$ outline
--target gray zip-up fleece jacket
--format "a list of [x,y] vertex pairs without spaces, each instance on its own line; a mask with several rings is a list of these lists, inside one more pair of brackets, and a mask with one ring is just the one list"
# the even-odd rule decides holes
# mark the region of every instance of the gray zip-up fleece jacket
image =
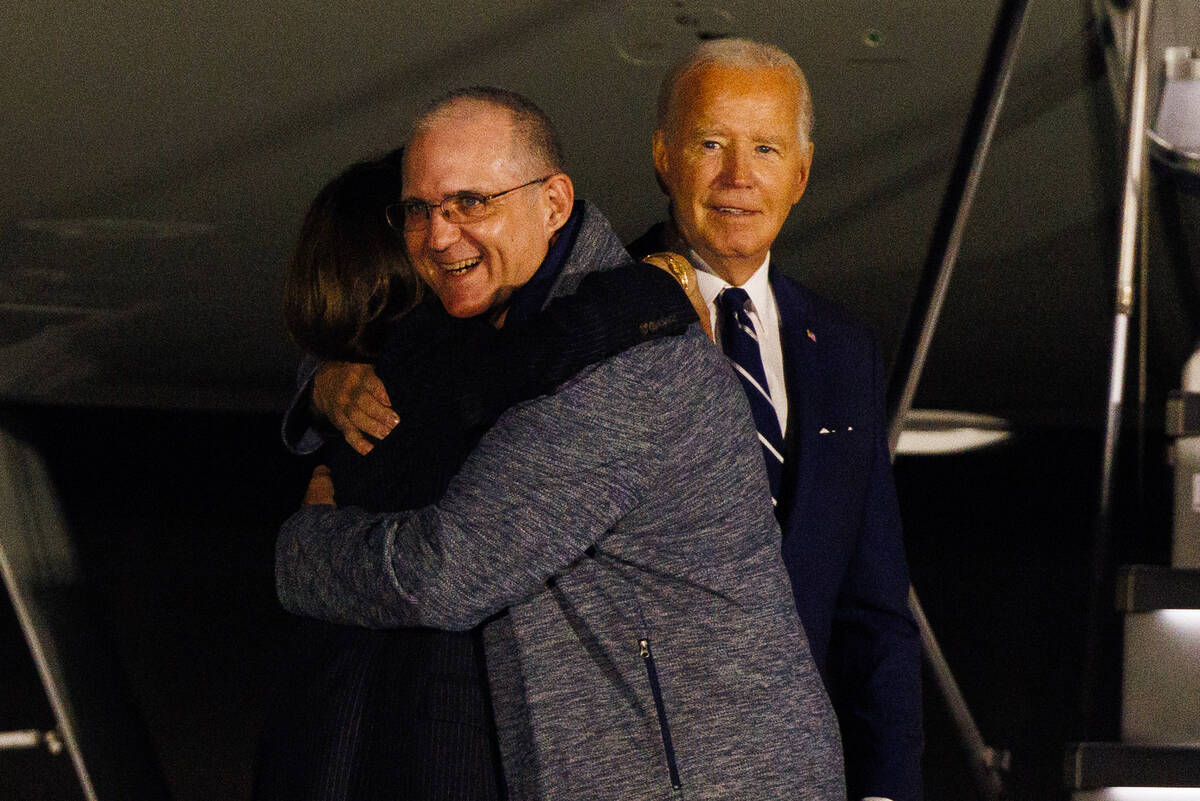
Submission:
[[[837,725],[795,611],[755,430],[743,392],[721,353],[694,326],[688,334],[647,342],[595,366],[549,395],[510,409],[481,441],[437,505],[410,512],[371,515],[354,508],[308,507],[284,523],[277,544],[277,590],[284,607],[299,614],[376,627],[411,626],[464,629],[486,621],[487,665],[510,799],[845,799]],[[603,215],[588,205],[574,248],[554,292],[570,292],[585,271],[629,261]]]

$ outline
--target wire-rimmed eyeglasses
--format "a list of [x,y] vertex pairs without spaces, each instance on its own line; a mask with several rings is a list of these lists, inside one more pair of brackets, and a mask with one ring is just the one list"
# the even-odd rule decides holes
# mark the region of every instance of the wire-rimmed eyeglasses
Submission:
[[388,224],[396,230],[405,231],[419,230],[429,225],[434,208],[438,209],[449,222],[456,224],[465,224],[480,220],[490,215],[495,209],[494,200],[526,187],[545,182],[552,176],[548,175],[505,190],[485,195],[473,192],[462,192],[449,195],[437,204],[415,199],[407,200],[387,206],[385,211]]

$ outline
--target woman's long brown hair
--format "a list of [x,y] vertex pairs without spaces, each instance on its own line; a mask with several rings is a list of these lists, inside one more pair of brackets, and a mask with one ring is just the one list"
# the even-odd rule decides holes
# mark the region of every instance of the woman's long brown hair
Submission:
[[386,333],[387,323],[411,309],[421,298],[424,288],[405,256],[399,234],[387,225],[385,207],[401,199],[400,155],[398,151],[380,159],[353,164],[319,191],[307,213],[285,278],[283,312],[289,334],[300,347],[323,360],[372,361]]

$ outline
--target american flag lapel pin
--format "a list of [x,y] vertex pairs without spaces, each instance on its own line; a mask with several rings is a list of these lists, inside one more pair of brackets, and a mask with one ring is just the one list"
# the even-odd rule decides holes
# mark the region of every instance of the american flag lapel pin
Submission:
[[812,342],[817,343],[817,337],[815,333],[810,329],[806,329],[806,335]]

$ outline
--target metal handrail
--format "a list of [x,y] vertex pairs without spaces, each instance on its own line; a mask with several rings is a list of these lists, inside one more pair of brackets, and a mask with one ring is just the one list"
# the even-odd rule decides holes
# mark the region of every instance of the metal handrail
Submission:
[[[1000,6],[988,50],[920,280],[889,384],[889,448],[893,455],[911,409],[961,245],[965,227],[1012,74],[1025,19],[1027,0],[1006,0]],[[1004,777],[1009,768],[1009,753],[988,747],[927,620],[915,589],[910,586],[909,606],[919,628],[925,657],[969,759],[971,772],[981,796],[990,801],[1003,797]]]
[[1116,460],[1120,436],[1130,320],[1134,305],[1134,286],[1142,215],[1146,166],[1148,66],[1147,37],[1153,6],[1152,0],[1132,0],[1131,65],[1127,95],[1127,131],[1113,333],[1113,341],[1099,505],[1091,560],[1080,703],[1083,738],[1091,737],[1097,726],[1095,704],[1099,691],[1104,621],[1111,603],[1108,578],[1111,547],[1112,509]]

